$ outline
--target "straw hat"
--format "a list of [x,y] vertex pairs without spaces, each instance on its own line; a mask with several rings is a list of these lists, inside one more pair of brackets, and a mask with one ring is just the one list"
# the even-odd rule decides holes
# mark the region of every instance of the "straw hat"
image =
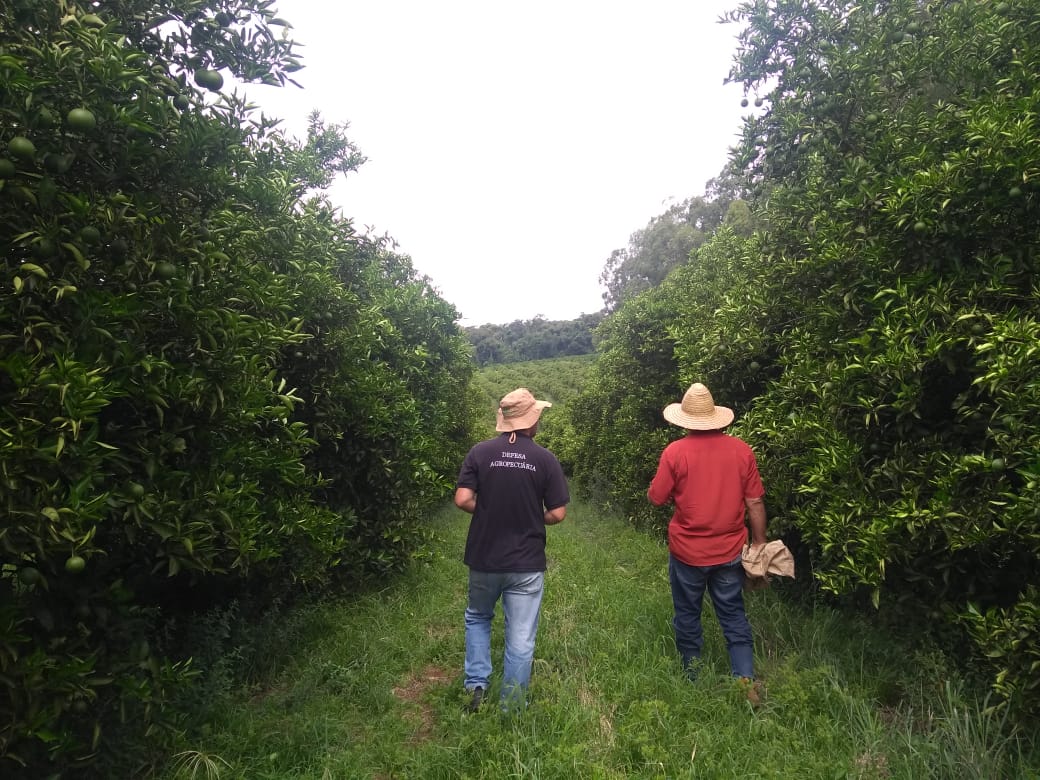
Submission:
[[706,386],[698,382],[691,385],[684,395],[682,402],[669,404],[663,411],[663,416],[668,422],[690,430],[712,430],[724,428],[734,420],[734,412],[729,408],[715,405],[711,394]]
[[521,387],[505,395],[501,400],[496,415],[497,420],[496,431],[501,432],[507,432],[527,429],[533,426],[539,419],[543,409],[552,406],[551,402],[536,399],[527,388]]

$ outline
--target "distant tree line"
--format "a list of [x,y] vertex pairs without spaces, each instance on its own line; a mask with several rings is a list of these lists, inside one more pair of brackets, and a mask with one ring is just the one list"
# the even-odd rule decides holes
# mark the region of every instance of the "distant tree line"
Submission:
[[652,218],[645,227],[632,233],[627,246],[614,250],[606,261],[599,280],[603,288],[604,310],[591,314],[584,314],[574,320],[552,321],[539,317],[529,320],[517,320],[505,325],[489,324],[463,329],[473,346],[475,362],[482,366],[591,354],[596,348],[595,331],[607,314],[617,309],[623,302],[658,286],[671,271],[682,264],[723,225],[744,236],[750,235],[755,226],[748,204],[738,197],[734,178],[725,174],[709,182],[705,195],[691,197],[671,206],[662,214]]
[[469,339],[473,347],[475,361],[481,366],[589,354],[595,350],[593,333],[604,316],[603,312],[584,314],[573,320],[549,320],[539,317],[529,320],[517,320],[505,325],[493,324],[464,328],[464,333]]

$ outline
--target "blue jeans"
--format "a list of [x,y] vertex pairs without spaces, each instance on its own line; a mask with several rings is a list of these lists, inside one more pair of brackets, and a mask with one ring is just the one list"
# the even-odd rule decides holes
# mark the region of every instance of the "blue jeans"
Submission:
[[669,555],[669,572],[674,608],[673,624],[676,646],[686,670],[700,657],[703,641],[701,614],[704,591],[708,591],[728,648],[732,674],[737,677],[753,677],[753,642],[751,628],[745,613],[742,591],[744,572],[740,556],[728,563],[702,567],[688,565]]
[[465,612],[465,686],[468,691],[478,687],[487,689],[492,671],[491,652],[491,626],[497,601],[501,598],[504,618],[505,641],[501,698],[504,706],[517,699],[523,702],[530,678],[544,582],[544,572],[516,573],[490,573],[471,570],[469,574],[468,607]]

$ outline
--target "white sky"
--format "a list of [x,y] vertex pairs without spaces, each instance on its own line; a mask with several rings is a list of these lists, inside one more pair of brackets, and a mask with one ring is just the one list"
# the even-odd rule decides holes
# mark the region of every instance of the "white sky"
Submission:
[[736,26],[715,23],[738,0],[532,0],[515,4],[476,0],[276,0],[278,15],[291,22],[305,68],[295,76],[305,89],[248,87],[247,93],[292,134],[303,137],[307,113],[317,108],[328,123],[349,123],[348,135],[369,161],[329,191],[334,202],[360,230],[391,235],[416,266],[460,312],[463,326],[533,319],[566,320],[603,308],[599,277],[612,250],[627,246],[629,236],[674,201],[703,193],[706,182],[720,172],[740,132],[742,87],[724,84],[735,48]]

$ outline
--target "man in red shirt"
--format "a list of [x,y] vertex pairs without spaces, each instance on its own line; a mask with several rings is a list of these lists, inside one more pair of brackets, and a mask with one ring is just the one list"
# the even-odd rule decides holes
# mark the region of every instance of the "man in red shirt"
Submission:
[[695,382],[686,392],[681,403],[672,403],[663,410],[664,419],[687,430],[687,435],[669,444],[661,454],[658,468],[648,490],[648,499],[657,506],[673,501],[676,508],[668,527],[669,573],[673,600],[675,641],[685,670],[692,680],[702,647],[701,610],[705,589],[709,594],[727,644],[733,675],[749,683],[754,680],[752,635],[742,597],[744,573],[740,554],[748,538],[746,519],[750,525],[752,549],[766,543],[766,514],[763,500],[764,492],[753,451],[743,440],[722,432],[735,418],[732,409],[715,405],[707,386]]

